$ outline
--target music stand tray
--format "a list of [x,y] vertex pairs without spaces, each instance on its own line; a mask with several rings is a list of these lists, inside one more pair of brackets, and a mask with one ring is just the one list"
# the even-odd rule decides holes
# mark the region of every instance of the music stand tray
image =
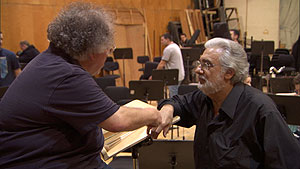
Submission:
[[159,80],[133,80],[129,82],[130,95],[131,93],[135,99],[140,99],[148,101],[149,100],[156,100],[158,101],[164,98],[163,92],[164,88],[164,86],[163,81]]
[[166,86],[171,85],[177,85],[178,83],[178,78],[179,70],[177,69],[154,69],[152,72],[152,79],[155,80],[162,80]]
[[200,55],[204,52],[203,51],[201,48],[182,48],[181,51],[183,59],[183,61],[193,61],[198,60],[200,59]]
[[253,41],[251,44],[251,54],[254,55],[261,55],[263,51],[264,56],[265,55],[273,54],[274,52],[274,41]]
[[144,146],[140,148],[139,153],[139,168],[144,169],[154,169],[152,168],[159,169],[192,169],[196,167],[194,167],[193,146],[193,141],[181,140],[154,140],[152,144],[148,146]]
[[286,96],[280,95],[268,94],[269,97],[275,102],[278,107],[279,111],[284,115],[286,119],[285,119],[288,124],[295,125],[300,125],[300,115],[297,104],[298,106],[300,102],[300,97],[298,96]]
[[132,48],[116,48],[113,53],[115,59],[122,59],[123,65],[123,84],[125,87],[125,63],[124,59],[133,59],[133,53]]
[[188,81],[189,84],[191,80],[190,79],[190,74],[191,74],[190,72],[192,68],[194,68],[191,64],[192,62],[200,59],[200,55],[203,53],[203,49],[199,48],[182,48],[181,51],[183,59],[184,65],[185,68],[187,73],[186,77]]

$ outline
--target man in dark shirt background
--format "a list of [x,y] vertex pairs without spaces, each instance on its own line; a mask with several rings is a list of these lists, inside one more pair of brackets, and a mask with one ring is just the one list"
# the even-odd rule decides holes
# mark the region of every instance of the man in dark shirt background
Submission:
[[[271,99],[260,91],[250,86],[243,83],[248,74],[248,70],[249,66],[246,54],[242,46],[230,40],[219,38],[214,38],[205,44],[206,49],[200,59],[196,72],[199,76],[199,90],[181,96],[177,95],[172,98],[162,101],[158,106],[162,115],[162,124],[154,131],[158,134],[163,130],[164,136],[168,132],[173,116],[180,116],[181,120],[178,125],[186,127],[196,126],[194,141],[194,155],[195,165],[197,169],[235,168],[254,169],[263,168],[300,169],[300,147],[299,143],[293,135]],[[154,137],[158,136],[153,134]]]
[[3,39],[3,35],[1,31],[0,32],[0,87],[9,86],[13,81],[21,72],[20,66],[15,54],[12,52],[6,49],[2,48]]
[[22,63],[29,63],[33,58],[39,54],[41,53],[36,49],[34,45],[31,45],[28,41],[24,40],[25,41],[20,41],[20,47],[22,51],[21,52],[19,55],[19,62]]

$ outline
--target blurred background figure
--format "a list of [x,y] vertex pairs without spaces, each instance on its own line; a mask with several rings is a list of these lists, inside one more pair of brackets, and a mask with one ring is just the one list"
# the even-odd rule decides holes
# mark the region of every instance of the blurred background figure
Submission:
[[19,75],[21,71],[19,62],[14,53],[6,49],[2,48],[3,36],[2,32],[0,32],[0,87],[8,86],[12,83],[15,78],[15,77]]
[[189,39],[188,41],[187,37],[185,33],[181,33],[180,36],[180,43],[181,47],[186,47],[184,46],[188,45]]
[[231,38],[232,40],[239,43],[240,32],[236,29],[232,29],[230,30]]
[[29,63],[33,58],[39,54],[41,53],[32,45],[27,41],[25,39],[24,41],[20,41],[20,46],[21,50],[22,51],[18,52],[19,60],[20,63]]

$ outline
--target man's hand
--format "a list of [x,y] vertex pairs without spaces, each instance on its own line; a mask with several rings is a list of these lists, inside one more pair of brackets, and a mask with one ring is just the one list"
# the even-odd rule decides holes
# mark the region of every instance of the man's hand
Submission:
[[[151,128],[151,133],[150,133],[152,138],[157,138],[161,131],[163,130],[163,134],[165,138],[172,124],[173,116],[174,109],[172,105],[164,105],[160,111],[162,119],[162,123],[157,127],[153,128]],[[148,133],[150,132],[150,128],[148,128]]]

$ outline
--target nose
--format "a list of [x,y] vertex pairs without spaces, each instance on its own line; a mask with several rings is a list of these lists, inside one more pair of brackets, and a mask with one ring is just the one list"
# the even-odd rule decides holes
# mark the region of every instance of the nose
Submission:
[[197,66],[196,70],[195,68],[195,73],[200,74],[198,75],[203,75],[204,73],[203,68],[202,70],[201,66]]

